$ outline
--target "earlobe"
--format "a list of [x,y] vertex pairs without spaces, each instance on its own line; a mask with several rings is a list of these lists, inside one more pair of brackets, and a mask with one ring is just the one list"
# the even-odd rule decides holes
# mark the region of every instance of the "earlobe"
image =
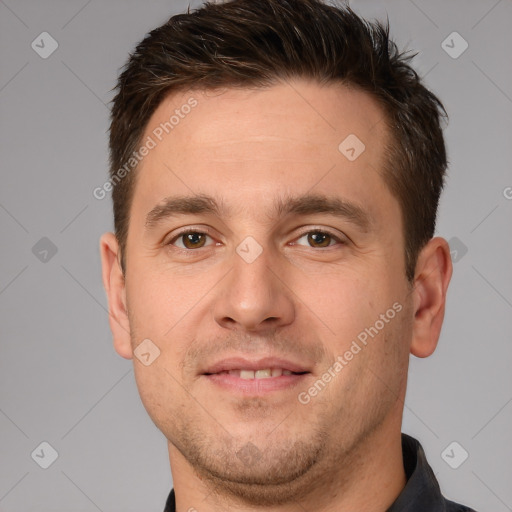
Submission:
[[114,234],[109,232],[102,235],[100,239],[100,253],[102,265],[102,280],[107,296],[109,311],[109,322],[113,337],[114,348],[118,354],[130,360],[133,356],[131,345],[129,320],[127,312],[126,290],[124,277],[119,262],[119,245],[117,239]]
[[430,240],[420,252],[416,267],[413,296],[414,312],[412,341],[410,351],[417,357],[427,357],[434,352],[439,338],[444,317],[447,290],[451,277],[453,269],[448,243],[442,237],[435,237]]

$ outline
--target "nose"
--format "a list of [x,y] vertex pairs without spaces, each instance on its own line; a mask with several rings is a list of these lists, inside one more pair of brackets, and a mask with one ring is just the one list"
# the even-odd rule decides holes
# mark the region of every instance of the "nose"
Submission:
[[277,257],[272,256],[269,250],[265,249],[253,262],[247,262],[235,252],[233,256],[233,268],[225,280],[221,282],[213,312],[215,320],[221,327],[235,330],[257,332],[272,331],[290,324],[294,321],[295,313],[295,305],[289,283],[286,283],[286,276],[283,269],[278,266]]

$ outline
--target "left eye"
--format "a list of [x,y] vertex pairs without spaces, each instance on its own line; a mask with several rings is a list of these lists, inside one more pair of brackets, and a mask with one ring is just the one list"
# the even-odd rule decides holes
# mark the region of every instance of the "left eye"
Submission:
[[341,243],[341,240],[333,235],[327,232],[318,230],[314,230],[303,234],[297,241],[297,242],[305,238],[308,244],[315,248],[321,248],[330,246],[332,242],[337,242]]
[[[175,245],[182,249],[195,249],[205,247],[206,238],[211,238],[206,233],[195,231],[189,231],[180,234],[168,243],[171,245]],[[177,244],[181,241],[181,245]]]

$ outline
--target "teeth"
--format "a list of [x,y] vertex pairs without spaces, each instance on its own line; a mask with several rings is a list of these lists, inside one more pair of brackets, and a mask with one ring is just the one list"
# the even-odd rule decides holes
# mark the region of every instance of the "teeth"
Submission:
[[238,377],[246,380],[257,379],[264,379],[274,377],[279,377],[283,375],[290,375],[293,373],[288,370],[284,370],[281,368],[268,368],[254,371],[250,370],[243,370],[233,369],[228,371],[220,372]]
[[262,370],[256,370],[254,374],[256,379],[269,378],[271,377],[271,369],[264,369]]

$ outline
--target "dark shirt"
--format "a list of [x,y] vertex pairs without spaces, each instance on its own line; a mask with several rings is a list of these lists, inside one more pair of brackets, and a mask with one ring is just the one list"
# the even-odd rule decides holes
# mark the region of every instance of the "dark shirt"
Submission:
[[[438,483],[432,470],[427,461],[423,448],[417,440],[407,435],[402,433],[402,445],[404,468],[407,479],[406,486],[387,512],[476,512],[472,509],[445,499],[442,495]],[[172,489],[167,501],[164,512],[176,512],[174,489]]]

